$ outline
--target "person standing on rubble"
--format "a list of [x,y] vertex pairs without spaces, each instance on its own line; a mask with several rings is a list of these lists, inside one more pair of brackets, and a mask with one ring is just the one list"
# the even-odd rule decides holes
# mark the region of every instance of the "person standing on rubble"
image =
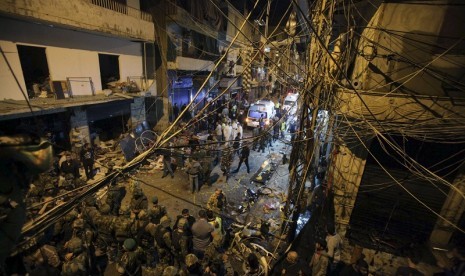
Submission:
[[135,187],[133,193],[130,203],[131,218],[138,218],[138,216],[139,212],[143,210],[146,211],[148,207],[148,202],[147,198],[140,187]]
[[217,188],[214,194],[212,194],[207,203],[207,209],[211,210],[217,213],[219,213],[225,209],[226,207],[227,201],[226,197],[220,188]]
[[122,190],[123,188],[118,185],[116,180],[112,180],[108,188],[107,196],[105,201],[110,207],[110,213],[111,215],[118,216],[121,205],[121,203],[124,197],[124,194]]
[[144,258],[145,256],[141,247],[137,246],[137,244],[135,240],[131,238],[125,240],[123,245],[124,253],[118,261],[116,266],[117,270],[120,275],[124,275],[141,276],[142,274],[142,263],[145,262]]
[[162,178],[166,177],[168,174],[168,172],[171,176],[171,178],[174,178],[174,175],[171,164],[171,155],[169,150],[163,150],[162,154],[163,156],[163,173]]
[[80,177],[79,168],[79,164],[72,158],[71,153],[67,153],[66,156],[66,161],[64,161],[61,165],[60,169],[62,174],[65,175],[69,173],[73,175],[75,179],[78,179]]
[[172,251],[175,257],[175,260],[180,267],[184,262],[186,257],[191,251],[192,240],[187,230],[189,226],[188,222],[186,218],[180,218],[177,222],[177,227],[173,230],[172,235]]
[[250,169],[249,165],[248,160],[250,154],[250,150],[248,146],[249,145],[244,145],[241,151],[240,156],[240,160],[237,169],[232,173],[237,173],[239,170],[243,162],[244,163],[245,163],[247,169],[247,173],[250,173]]
[[164,216],[167,215],[167,211],[165,206],[161,205],[158,204],[158,200],[159,201],[157,196],[153,196],[152,199],[152,206],[148,211],[148,216],[151,223],[158,224],[160,223],[160,219]]
[[200,191],[199,180],[199,174],[200,174],[202,170],[202,166],[201,165],[197,159],[199,159],[195,156],[191,157],[187,165],[186,170],[189,175],[189,182],[191,186],[192,190],[192,194],[196,192],[195,191],[199,192]]
[[94,150],[89,143],[86,142],[80,153],[80,158],[84,168],[87,180],[93,180],[94,174],[94,158],[95,160]]
[[230,148],[226,142],[223,146],[221,162],[221,171],[223,172],[223,176],[226,176],[226,182],[229,178],[230,172],[233,156],[231,155],[233,154],[231,149]]
[[207,215],[205,210],[200,210],[198,214],[199,218],[192,227],[193,241],[193,253],[201,260],[203,259],[206,249],[211,242],[213,238],[214,227],[208,223],[207,219]]

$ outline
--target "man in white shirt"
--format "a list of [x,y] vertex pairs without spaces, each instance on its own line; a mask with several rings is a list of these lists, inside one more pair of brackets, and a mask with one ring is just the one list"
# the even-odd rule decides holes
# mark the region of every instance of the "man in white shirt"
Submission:
[[330,265],[330,274],[333,275],[337,271],[338,267],[338,266],[341,262],[342,240],[340,236],[336,231],[334,225],[328,225],[327,228],[327,234],[326,238],[327,248],[326,254],[329,259]]
[[218,122],[215,130],[215,135],[216,133],[217,139],[218,141],[222,141],[223,132],[221,124],[221,122]]

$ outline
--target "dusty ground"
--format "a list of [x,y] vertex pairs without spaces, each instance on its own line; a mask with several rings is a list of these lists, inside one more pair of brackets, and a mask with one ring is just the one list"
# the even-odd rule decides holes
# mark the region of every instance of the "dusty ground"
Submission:
[[[187,173],[181,170],[175,171],[174,179],[169,176],[162,178],[162,170],[148,171],[140,170],[134,177],[137,181],[149,200],[149,206],[151,205],[150,200],[155,194],[159,199],[159,204],[164,205],[167,209],[173,223],[177,215],[185,208],[189,209],[191,214],[197,218],[197,214],[201,207],[205,207],[208,200],[217,187],[223,189],[228,201],[228,207],[224,215],[229,217],[240,223],[252,221],[258,222],[262,219],[271,222],[270,233],[279,236],[281,224],[281,212],[287,191],[288,171],[288,164],[282,164],[282,152],[286,152],[288,159],[291,147],[282,141],[277,140],[263,153],[252,150],[249,157],[250,173],[248,174],[244,163],[238,173],[234,174],[226,181],[218,165],[214,167],[211,178],[218,178],[211,187],[202,185],[200,192],[192,194],[190,190]],[[244,193],[248,187],[256,191],[261,187],[271,188],[272,194],[260,196],[256,203],[250,207],[250,211],[241,214],[237,211],[244,199]],[[251,181],[252,176],[260,169],[264,162],[273,163],[276,169],[272,176],[264,185]],[[272,249],[280,248],[285,244],[274,238]],[[236,169],[240,158],[236,155],[231,166],[232,170]],[[128,191],[122,205],[128,205],[130,200],[129,186]],[[248,129],[244,135],[250,137],[252,133]],[[111,274],[113,268],[109,267],[107,272]]]

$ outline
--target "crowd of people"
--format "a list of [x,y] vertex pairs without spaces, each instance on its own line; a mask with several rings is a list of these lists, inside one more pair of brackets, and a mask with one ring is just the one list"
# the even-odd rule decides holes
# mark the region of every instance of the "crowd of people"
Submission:
[[[226,206],[226,198],[221,189],[217,189],[208,202],[205,209],[201,209],[196,219],[186,208],[177,216],[170,216],[164,206],[160,204],[156,196],[149,200],[142,189],[136,183],[129,192],[129,185],[122,180],[112,181],[106,195],[101,197],[91,196],[57,221],[34,240],[34,245],[24,249],[12,259],[16,265],[7,266],[8,274],[28,275],[103,275],[110,264],[114,264],[115,270],[121,275],[142,275],[142,271],[151,275],[235,275],[224,249],[225,233],[220,215]],[[52,198],[66,200],[59,195],[61,188],[56,188],[52,190],[46,189],[36,195],[57,204]],[[37,186],[52,181],[46,173],[35,182]],[[27,213],[32,220],[37,217],[39,210],[31,207]],[[128,206],[121,205],[126,192],[130,193],[130,201]],[[48,209],[41,206],[40,211]]]

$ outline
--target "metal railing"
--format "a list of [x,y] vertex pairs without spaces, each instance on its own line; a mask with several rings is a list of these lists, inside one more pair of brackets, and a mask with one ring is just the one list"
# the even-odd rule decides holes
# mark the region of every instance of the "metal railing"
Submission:
[[106,9],[112,10],[119,13],[125,14],[129,16],[150,22],[153,22],[151,14],[142,11],[125,5],[112,0],[85,0],[87,1],[94,5],[102,7]]

